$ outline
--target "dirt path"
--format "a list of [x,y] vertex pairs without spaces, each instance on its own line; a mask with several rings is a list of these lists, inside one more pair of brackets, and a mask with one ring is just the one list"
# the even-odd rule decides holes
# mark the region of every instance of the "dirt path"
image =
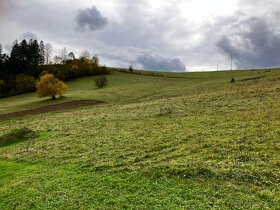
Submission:
[[79,107],[93,105],[102,103],[104,102],[89,100],[74,100],[76,101],[72,101],[58,104],[41,107],[27,110],[21,111],[5,114],[0,115],[0,120],[5,120],[23,116],[38,114],[44,113],[57,111],[66,109],[70,109]]

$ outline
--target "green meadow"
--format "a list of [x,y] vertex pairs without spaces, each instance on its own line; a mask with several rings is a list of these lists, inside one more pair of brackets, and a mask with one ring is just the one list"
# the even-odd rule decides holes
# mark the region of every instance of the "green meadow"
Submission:
[[[29,128],[37,135],[28,136],[10,144],[0,144],[0,209],[117,209],[121,208],[136,209],[249,209],[280,209],[280,69],[268,70],[232,71],[189,73],[159,73],[163,77],[115,72],[107,76],[108,86],[102,89],[97,89],[94,84],[95,76],[79,78],[67,83],[68,87],[65,97],[54,101],[47,98],[38,98],[36,92],[0,99],[0,114],[14,112],[74,100],[86,99],[103,101],[106,103],[84,107],[17,118],[0,121],[0,141],[10,136],[18,129]],[[236,82],[231,84],[231,78],[235,78]]]

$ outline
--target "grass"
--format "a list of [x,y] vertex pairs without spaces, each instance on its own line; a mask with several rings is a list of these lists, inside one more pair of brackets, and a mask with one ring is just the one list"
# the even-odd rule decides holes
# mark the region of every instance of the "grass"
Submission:
[[[37,209],[56,208],[133,208],[196,208],[200,209],[211,208],[225,209],[234,208],[280,209],[280,141],[280,108],[279,104],[280,94],[280,70],[237,71],[194,73],[179,74],[186,78],[155,77],[116,72],[108,76],[108,87],[101,89],[94,88],[94,77],[81,78],[68,83],[69,91],[64,99],[53,102],[59,103],[66,100],[79,99],[87,99],[102,100],[108,103],[98,105],[13,119],[0,122],[0,131],[4,136],[15,129],[19,129],[25,126],[41,134],[35,139],[0,148],[0,209],[16,208],[20,209],[33,208]],[[36,98],[36,94],[27,94],[0,100],[0,109],[2,113],[40,106],[53,103],[49,100]],[[178,74],[161,73],[171,77]],[[230,83],[232,76],[237,82]]]
[[5,135],[1,136],[0,137],[0,147],[9,146],[13,144],[18,143],[25,140],[32,139],[36,137],[36,133],[30,129],[26,128],[22,128],[20,129],[16,129]]
[[65,95],[68,97],[53,101],[47,98],[38,98],[36,93],[31,93],[20,95],[15,96],[7,98],[1,99],[0,108],[0,114],[24,110],[53,104],[58,103],[74,100],[86,99],[101,100],[111,103],[125,103],[129,102],[136,101],[140,98],[144,98],[154,94],[157,94],[159,90],[172,86],[178,82],[171,78],[162,78],[133,75],[124,73],[115,72],[110,75],[106,76],[108,80],[108,86],[104,89],[98,89],[95,85],[95,80],[96,76],[86,77],[80,78],[68,83],[67,83],[69,91]]
[[[178,177],[167,178],[163,177],[149,177],[138,172],[124,172],[112,173],[79,171],[74,169],[59,167],[52,168],[41,165],[32,165],[24,163],[19,163],[13,164],[9,162],[1,161],[0,169],[6,171],[1,177],[0,186],[1,198],[6,198],[1,202],[0,207],[9,209],[14,208],[36,208],[40,209],[57,208],[69,208],[69,206],[77,208],[148,208],[175,208],[187,206],[191,208],[217,208],[222,206],[235,207],[258,207],[255,203],[256,198],[253,196],[257,194],[259,201],[259,207],[269,207],[266,203],[270,194],[268,191],[258,192],[258,188],[245,189],[252,185],[240,187],[250,193],[239,199],[237,191],[231,183],[225,182],[216,182],[212,180],[184,180]],[[237,196],[232,197],[228,196],[229,193]],[[30,174],[36,174],[36,176],[30,176]],[[14,196],[6,196],[11,194]],[[205,187],[210,185],[210,188]]]

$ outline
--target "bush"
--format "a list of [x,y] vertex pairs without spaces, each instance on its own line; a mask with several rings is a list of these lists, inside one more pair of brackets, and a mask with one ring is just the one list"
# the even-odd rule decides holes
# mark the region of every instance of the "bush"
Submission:
[[22,93],[34,91],[36,90],[35,86],[36,82],[35,78],[33,76],[23,75],[25,74],[20,74],[15,77],[15,87],[16,93]]
[[132,72],[133,72],[133,68],[131,64],[129,67],[129,71]]
[[49,74],[45,74],[40,78],[40,82],[39,80],[36,85],[37,91],[38,96],[41,97],[51,96],[53,101],[56,97],[56,95],[61,95],[66,92],[67,88],[67,86],[65,83],[58,79],[53,76],[55,75]]
[[20,129],[16,129],[7,134],[0,137],[0,146],[6,146],[13,143],[25,140],[30,139],[37,137],[37,133],[32,130],[28,128],[22,128]]
[[103,88],[108,85],[108,81],[106,77],[104,76],[100,76],[102,77],[97,77],[95,80],[95,84],[97,88]]
[[3,80],[0,80],[0,93],[2,93],[6,84]]

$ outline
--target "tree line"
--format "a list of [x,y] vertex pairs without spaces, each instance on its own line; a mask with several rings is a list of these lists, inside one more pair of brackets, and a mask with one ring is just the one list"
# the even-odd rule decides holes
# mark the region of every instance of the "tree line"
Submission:
[[64,81],[74,78],[90,75],[109,74],[107,67],[99,65],[99,61],[97,55],[89,59],[89,54],[76,58],[73,52],[66,54],[66,48],[64,51],[64,56],[56,56],[54,57],[56,65],[50,62],[49,44],[45,45],[43,41],[38,42],[35,38],[35,40],[30,39],[29,41],[24,39],[19,43],[17,40],[13,43],[11,53],[9,54],[4,53],[0,43],[0,96],[9,96],[27,92],[35,91],[36,87],[36,80],[39,80],[42,75],[48,74],[52,74],[56,77]]

